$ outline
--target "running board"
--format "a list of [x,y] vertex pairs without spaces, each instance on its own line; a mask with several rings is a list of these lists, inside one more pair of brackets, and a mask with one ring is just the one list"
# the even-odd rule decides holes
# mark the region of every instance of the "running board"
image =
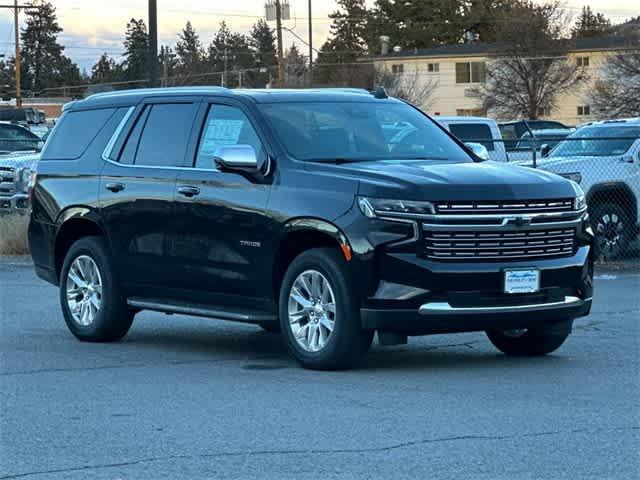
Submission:
[[220,319],[248,323],[254,323],[273,322],[277,321],[277,315],[264,312],[241,310],[229,307],[217,306],[189,303],[171,303],[158,299],[146,299],[132,297],[127,300],[127,305],[132,308],[155,311],[172,314],[180,314]]

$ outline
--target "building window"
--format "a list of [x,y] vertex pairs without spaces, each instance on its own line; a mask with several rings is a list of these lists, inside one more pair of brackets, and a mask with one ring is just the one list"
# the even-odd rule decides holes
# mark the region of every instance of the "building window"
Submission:
[[577,57],[576,60],[576,65],[579,67],[589,67],[589,57]]
[[588,105],[584,105],[586,106],[578,106],[577,109],[577,115],[580,116],[589,116],[590,114],[590,106]]
[[466,62],[464,63],[456,63],[456,83],[485,83],[485,62]]
[[428,66],[428,72],[431,73],[438,73],[439,71],[439,63],[429,63]]
[[404,65],[402,64],[393,64],[392,67],[392,73],[395,74],[402,74],[404,71]]
[[540,107],[542,108],[538,108],[538,116],[543,117],[547,117],[551,116],[551,108],[549,107]]

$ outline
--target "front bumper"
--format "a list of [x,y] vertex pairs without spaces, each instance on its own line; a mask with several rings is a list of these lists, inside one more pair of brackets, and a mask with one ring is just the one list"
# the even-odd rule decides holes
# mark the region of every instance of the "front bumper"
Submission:
[[[383,279],[374,294],[366,299],[361,309],[362,328],[400,333],[409,335],[542,327],[588,315],[590,311],[593,292],[593,255],[590,246],[583,246],[572,257],[543,260],[533,263],[528,262],[459,264],[429,261],[410,255],[386,253],[380,259],[379,273]],[[505,268],[537,268],[540,272],[540,292],[520,294],[505,294],[503,282]]]
[[23,193],[18,193],[11,196],[0,196],[0,213],[26,212],[29,207],[29,198],[27,194]]
[[415,309],[378,309],[362,308],[361,313],[362,328],[409,335],[417,335],[495,330],[505,330],[531,328],[545,328],[589,314],[592,298],[583,299],[573,296],[565,296],[562,300],[548,302],[515,304],[498,306],[456,307],[447,302],[428,302]]

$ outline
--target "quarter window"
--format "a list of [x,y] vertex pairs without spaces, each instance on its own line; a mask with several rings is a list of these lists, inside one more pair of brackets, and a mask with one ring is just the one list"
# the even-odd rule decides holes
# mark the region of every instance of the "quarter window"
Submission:
[[143,127],[134,161],[136,165],[161,166],[179,166],[183,165],[185,155],[194,116],[194,106],[191,102],[182,104],[156,104],[151,106]]
[[209,169],[216,169],[215,165],[213,160],[219,147],[229,145],[249,145],[253,147],[258,158],[265,155],[261,142],[253,126],[243,111],[236,107],[224,105],[212,105],[209,110],[200,141],[196,161],[196,168]]

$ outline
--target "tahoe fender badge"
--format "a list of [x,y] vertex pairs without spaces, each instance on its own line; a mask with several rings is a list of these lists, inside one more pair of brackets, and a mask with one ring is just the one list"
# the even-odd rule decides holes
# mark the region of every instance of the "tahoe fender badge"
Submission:
[[257,241],[240,240],[240,245],[246,247],[260,248],[261,246],[261,242]]

